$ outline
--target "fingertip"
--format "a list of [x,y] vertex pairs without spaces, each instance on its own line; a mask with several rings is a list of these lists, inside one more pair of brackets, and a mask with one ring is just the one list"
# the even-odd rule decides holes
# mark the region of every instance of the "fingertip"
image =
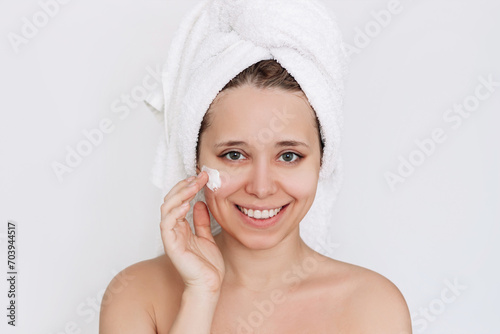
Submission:
[[[198,201],[194,204],[193,208],[196,209],[203,209],[204,207],[204,202],[200,201]],[[197,204],[200,203],[202,204]]]

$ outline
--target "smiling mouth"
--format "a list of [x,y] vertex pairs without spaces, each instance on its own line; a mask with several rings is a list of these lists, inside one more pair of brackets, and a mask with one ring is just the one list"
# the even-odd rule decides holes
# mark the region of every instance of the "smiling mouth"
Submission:
[[286,204],[286,205],[273,209],[262,210],[258,210],[248,209],[244,207],[237,205],[236,206],[238,209],[240,211],[245,215],[251,218],[264,220],[265,219],[271,218],[277,215],[284,208],[289,204]]

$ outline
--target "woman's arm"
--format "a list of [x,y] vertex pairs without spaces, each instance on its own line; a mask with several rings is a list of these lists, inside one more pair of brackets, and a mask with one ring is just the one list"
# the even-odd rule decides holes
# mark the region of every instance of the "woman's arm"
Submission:
[[108,286],[102,299],[100,317],[99,334],[155,334],[159,332],[172,334],[181,333],[210,333],[212,320],[219,296],[219,292],[210,292],[192,287],[182,289],[182,283],[174,272],[174,268],[168,258],[163,256],[147,260],[129,266],[116,275]]
[[180,310],[168,333],[172,334],[194,333],[199,334],[210,333],[212,323],[225,271],[223,257],[213,238],[210,226],[210,218],[207,206],[202,202],[196,202],[193,208],[193,219],[195,234],[193,234],[188,222],[185,217],[190,205],[189,203],[208,181],[208,174],[201,171],[196,178],[190,178],[178,182],[165,197],[164,202],[161,207],[161,215],[162,219],[160,226],[165,253],[181,276],[184,286]]
[[[118,333],[123,334],[157,334],[157,328],[154,322],[154,312],[149,312],[147,303],[141,295],[141,291],[132,286],[127,288],[119,293],[112,293],[113,287],[118,284],[114,279],[109,285],[103,298],[104,301],[110,298],[108,303],[103,302],[101,306],[99,329],[99,334],[114,334]],[[198,293],[194,291],[185,290],[183,294],[180,309],[168,333],[171,334],[184,334],[188,333],[205,334],[210,333],[213,318],[218,299],[218,294],[211,295]]]
[[[138,276],[124,288],[118,289],[119,280],[115,277],[106,290],[101,308],[100,334],[117,333],[123,334],[142,333],[149,334],[157,332],[158,321],[164,321],[176,313],[176,318],[161,328],[168,328],[170,334],[191,333],[202,334],[210,331],[225,271],[222,255],[212,236],[208,209],[203,202],[196,202],[193,209],[193,220],[195,232],[194,235],[185,217],[190,207],[190,202],[208,181],[208,174],[202,171],[196,178],[192,177],[178,182],[165,197],[161,209],[161,217],[160,230],[166,255],[178,274],[184,290],[171,291],[162,298],[170,300],[159,300],[160,305],[170,304],[168,314],[160,314],[154,309],[152,300],[157,300],[150,283],[156,275],[148,275],[139,263],[126,269]],[[182,299],[173,295],[182,292]],[[173,306],[179,307],[180,303],[180,309],[174,313]],[[164,287],[168,289],[169,283],[165,281]],[[104,299],[109,300],[105,305]]]
[[197,291],[186,289],[183,294],[180,310],[168,334],[183,334],[188,333],[209,334],[211,329],[212,321],[219,296],[219,293],[202,293]]

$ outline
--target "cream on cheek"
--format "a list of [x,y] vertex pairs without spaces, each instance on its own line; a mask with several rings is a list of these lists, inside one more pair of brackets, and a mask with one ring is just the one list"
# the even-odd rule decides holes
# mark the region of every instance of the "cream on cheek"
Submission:
[[208,181],[206,185],[210,190],[215,192],[219,189],[221,188],[222,184],[220,173],[217,169],[213,169],[203,165],[201,171],[203,171],[207,172],[209,178]]
[[224,170],[218,169],[221,181],[221,187],[214,192],[210,190],[207,186],[204,189],[205,199],[210,212],[215,219],[223,228],[227,228],[226,223],[227,219],[232,214],[232,210],[234,210],[234,203],[230,200],[241,188],[244,184],[238,174],[231,174]]
[[215,204],[215,201],[220,202],[227,201],[228,197],[229,197],[243,187],[245,178],[243,177],[241,173],[228,171],[222,169],[218,169],[220,180],[221,186],[214,191],[210,190],[207,183],[205,194],[205,198],[209,201]]

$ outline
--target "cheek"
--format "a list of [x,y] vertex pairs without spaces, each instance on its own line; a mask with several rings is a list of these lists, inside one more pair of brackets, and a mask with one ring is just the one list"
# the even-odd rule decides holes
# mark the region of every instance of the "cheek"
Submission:
[[244,179],[237,174],[230,174],[224,171],[219,170],[219,173],[221,181],[221,187],[215,191],[210,190],[206,185],[204,188],[204,192],[206,201],[211,211],[215,211],[226,203],[228,197],[229,197],[236,192],[242,187],[244,183]]
[[318,177],[313,171],[306,169],[294,171],[291,175],[280,180],[280,183],[286,193],[293,197],[298,199],[310,197],[315,195],[317,187],[318,181]]
[[209,210],[212,215],[219,224],[224,228],[226,227],[224,223],[225,221],[224,217],[231,213],[233,209],[233,203],[228,200],[231,196],[241,188],[241,184],[233,181],[229,182],[221,176],[222,186],[214,192],[205,186],[204,188],[205,200],[207,204]]

